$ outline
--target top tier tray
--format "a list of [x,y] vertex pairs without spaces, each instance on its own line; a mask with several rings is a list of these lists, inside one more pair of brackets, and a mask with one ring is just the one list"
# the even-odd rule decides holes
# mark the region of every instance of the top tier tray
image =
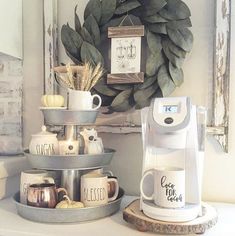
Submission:
[[97,110],[86,110],[78,111],[62,109],[50,108],[52,109],[44,108],[40,108],[43,114],[45,119],[45,123],[48,125],[77,125],[81,126],[90,125],[94,124],[99,111]]

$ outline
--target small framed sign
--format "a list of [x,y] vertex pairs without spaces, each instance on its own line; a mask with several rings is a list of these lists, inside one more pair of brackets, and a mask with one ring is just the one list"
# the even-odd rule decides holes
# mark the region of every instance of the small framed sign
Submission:
[[144,72],[141,72],[141,49],[142,41],[141,39],[144,35],[144,26],[142,25],[140,26],[130,26],[108,27],[108,38],[111,38],[111,72],[112,73],[108,74],[107,81],[108,84],[123,84],[144,83]]

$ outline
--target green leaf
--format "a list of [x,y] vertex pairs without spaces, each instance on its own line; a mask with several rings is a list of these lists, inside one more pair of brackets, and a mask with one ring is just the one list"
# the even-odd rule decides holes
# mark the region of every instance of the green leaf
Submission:
[[78,55],[75,57],[72,55],[66,50],[65,51],[66,53],[69,58],[77,65],[81,63],[80,54],[76,54]]
[[136,103],[140,103],[142,101],[147,99],[153,95],[155,93],[159,86],[158,87],[158,83],[154,83],[154,84],[150,86],[145,89],[137,90],[134,94],[134,99]]
[[151,10],[155,12],[153,13],[156,13],[160,11],[167,3],[167,1],[165,0],[144,0],[143,3],[144,1],[144,5],[146,9],[147,10]]
[[96,46],[100,45],[100,40],[101,42],[100,36],[100,32],[99,27],[93,15],[89,15],[89,17],[87,17],[84,23],[84,27],[87,29],[91,36]]
[[93,65],[97,65],[99,63],[104,64],[104,60],[103,57],[99,51],[92,45],[84,41],[81,47],[81,58],[84,63],[87,62],[89,62],[93,64]]
[[193,43],[193,36],[190,30],[186,28],[176,30],[167,28],[167,32],[169,37],[175,45],[176,45],[186,51],[189,52],[191,51]]
[[160,88],[156,89],[156,90],[152,96],[146,99],[144,99],[141,101],[140,101],[137,103],[135,108],[137,109],[141,109],[145,107],[149,106],[153,98],[160,97],[162,97],[162,93]]
[[146,72],[147,76],[149,76],[150,77],[155,75],[160,67],[164,62],[164,58],[163,57],[162,52],[155,54],[150,54],[147,59],[146,66]]
[[155,23],[157,24],[152,24],[148,25],[149,30],[152,32],[161,34],[165,34],[165,35],[167,34],[166,23]]
[[163,50],[165,55],[171,62],[172,63],[177,67],[180,68],[182,67],[184,59],[179,57],[178,57],[170,51],[168,46],[168,42],[167,40],[163,40],[162,42]]
[[94,45],[94,42],[90,34],[86,28],[84,27],[82,27],[80,31],[81,35],[83,39],[83,40],[93,45]]
[[97,23],[99,23],[101,18],[101,4],[100,0],[89,0],[88,4],[86,6],[84,13],[84,20],[85,20],[91,15],[93,15]]
[[130,101],[130,98],[132,94],[132,89],[127,90],[123,91],[116,96],[111,105],[111,110],[113,110],[119,112],[124,112],[128,110],[132,107],[132,105]]
[[183,1],[179,0],[168,0],[167,3],[167,5],[158,13],[164,18],[170,20],[176,20],[185,19],[191,16],[191,15],[190,11],[188,7]]
[[156,12],[156,14],[149,16],[147,16],[143,18],[146,22],[151,23],[163,23],[168,22],[167,20],[163,18],[158,14]]
[[192,27],[192,24],[190,18],[186,18],[186,19],[174,21],[170,21],[167,23],[167,27],[173,29],[179,29],[183,28]]
[[136,104],[135,109],[138,110],[139,110],[146,107],[150,106],[151,100],[151,98],[149,98]]
[[75,19],[75,28],[76,32],[78,32],[79,33],[81,28],[81,24],[79,18],[79,16],[77,14],[77,4],[74,11]]
[[176,86],[178,87],[183,83],[184,79],[184,77],[183,70],[176,67],[170,62],[169,63],[169,72],[172,79]]
[[136,8],[141,6],[142,5],[138,2],[140,1],[134,0],[130,0],[126,1],[119,6],[117,8],[115,12],[115,14],[120,15],[128,12]]
[[145,89],[150,86],[156,81],[157,81],[157,77],[155,76],[151,76],[153,77],[146,77],[144,83],[137,86],[137,88],[138,90]]
[[187,57],[186,56],[186,52],[182,49],[175,45],[171,40],[167,39],[164,39],[167,41],[168,47],[171,52],[178,57],[183,58]]
[[119,92],[115,90],[110,89],[107,85],[100,84],[96,84],[94,89],[100,94],[110,97],[112,97],[116,96]]
[[151,98],[163,97],[163,96],[162,92],[160,88],[158,88]]
[[174,91],[176,87],[172,80],[171,79],[170,75],[165,65],[162,65],[160,69],[159,68],[158,77],[158,83],[164,97],[168,96]]
[[116,8],[116,0],[102,0],[101,5],[101,16],[100,25],[102,25],[106,23],[111,19],[115,12]]
[[132,85],[117,84],[113,85],[110,85],[108,86],[117,90],[122,91],[129,89],[133,88],[132,87]]
[[147,33],[147,40],[148,46],[152,54],[154,54],[158,53],[162,50],[161,37],[158,35],[153,33],[148,30]]
[[81,36],[74,30],[68,25],[63,25],[61,31],[61,40],[64,46],[66,51],[74,57],[76,57],[75,58],[79,56],[81,46],[83,42],[83,40]]
[[120,25],[123,20],[126,16],[120,16],[122,17],[115,18],[110,20],[109,22],[102,26],[101,31],[102,32],[107,32],[108,28],[111,27],[115,27]]

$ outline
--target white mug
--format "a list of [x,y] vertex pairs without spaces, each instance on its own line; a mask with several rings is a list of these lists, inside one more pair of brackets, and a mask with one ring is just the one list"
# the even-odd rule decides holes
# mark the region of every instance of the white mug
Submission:
[[[185,170],[181,168],[173,167],[163,167],[146,171],[141,180],[140,187],[140,192],[144,199],[149,200],[153,200],[156,205],[160,207],[167,208],[180,208],[185,206]],[[152,177],[152,181],[149,177]],[[153,186],[152,185],[153,182]]]
[[[102,100],[100,96],[96,94],[95,95],[91,95],[90,91],[85,91],[73,90],[69,89],[69,110],[96,110],[101,106],[102,102]],[[99,99],[98,100],[98,105],[94,107],[93,108],[95,98]]]
[[[86,174],[81,177],[81,203],[82,201],[85,207],[86,207],[103,205],[109,203],[107,202],[113,201],[117,198],[119,191],[119,185],[117,179],[114,177],[109,177],[103,174],[92,173],[90,174]],[[115,187],[115,190],[113,196],[109,197],[109,190],[114,183]]]
[[27,204],[27,198],[28,188],[31,184],[46,183],[54,183],[54,179],[50,177],[48,177],[48,172],[43,170],[28,170],[21,172],[20,189],[20,202],[23,204]]

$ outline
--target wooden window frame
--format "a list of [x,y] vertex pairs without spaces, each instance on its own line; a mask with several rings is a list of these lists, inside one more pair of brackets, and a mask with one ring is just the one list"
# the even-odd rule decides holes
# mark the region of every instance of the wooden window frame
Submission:
[[[229,98],[230,76],[230,66],[231,20],[231,10],[232,0],[215,0],[215,25],[214,56],[214,73],[212,85],[212,93],[211,97],[212,103],[212,117],[207,128],[207,133],[214,136],[225,152],[228,152],[229,113]],[[53,77],[53,69],[54,65],[58,65],[58,55],[57,51],[58,45],[57,18],[57,0],[44,0],[44,92],[48,94],[55,92],[55,85]],[[136,125],[130,122],[125,122],[125,124],[102,125],[98,128],[100,132],[106,132],[126,134],[129,133],[140,133],[141,129],[140,125]]]

